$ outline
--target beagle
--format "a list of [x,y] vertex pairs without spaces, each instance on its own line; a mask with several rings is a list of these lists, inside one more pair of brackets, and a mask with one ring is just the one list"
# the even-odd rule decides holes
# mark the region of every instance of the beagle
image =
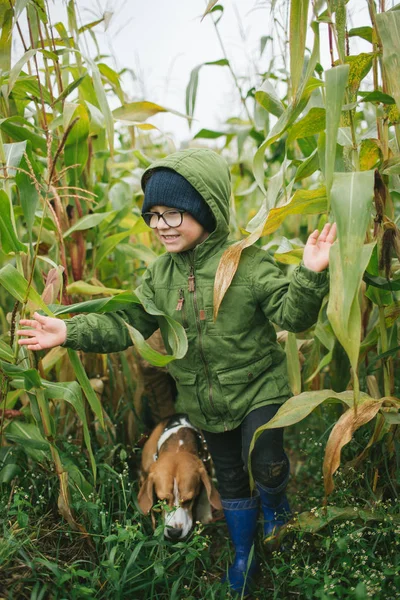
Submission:
[[138,495],[138,505],[146,515],[150,511],[155,501],[164,501],[169,505],[163,508],[164,536],[175,541],[185,538],[191,530],[196,520],[206,523],[211,521],[211,506],[217,509],[222,509],[219,494],[213,484],[204,464],[208,459],[204,458],[204,443],[201,433],[189,421],[185,414],[177,414],[163,421],[156,426],[143,448],[141,467],[141,485]]

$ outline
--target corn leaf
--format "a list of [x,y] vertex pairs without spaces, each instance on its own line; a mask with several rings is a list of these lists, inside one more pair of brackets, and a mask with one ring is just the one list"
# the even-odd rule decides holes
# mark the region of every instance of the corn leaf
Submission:
[[23,303],[28,299],[34,307],[42,310],[49,316],[55,316],[48,308],[40,296],[32,286],[28,287],[28,282],[17,270],[17,269],[10,264],[6,264],[0,271],[0,284],[15,298],[20,302]]
[[4,190],[0,190],[0,234],[1,248],[5,254],[16,253],[26,253],[26,246],[19,241],[15,231],[11,215],[11,210],[13,210],[11,206],[9,197]]
[[205,11],[203,15],[201,20],[203,20],[206,15],[210,13],[215,5],[217,4],[218,0],[209,0]]
[[80,219],[72,226],[68,230],[64,232],[63,236],[64,238],[68,237],[72,233],[76,231],[80,231],[90,229],[97,226],[109,216],[115,214],[112,210],[109,212],[99,213],[95,213],[86,215]]
[[67,286],[67,294],[92,295],[100,295],[98,294],[107,295],[114,295],[125,290],[114,288],[109,288],[104,286],[98,285],[93,285],[88,283],[84,281],[75,281]]
[[[80,385],[86,396],[93,411],[104,428],[103,416],[101,406],[97,396],[89,384],[91,390],[96,399],[95,411],[93,407],[94,400],[91,394],[90,401],[87,395],[86,382],[87,377],[79,360],[75,351],[68,349],[68,353],[74,368],[79,384],[76,382],[69,382],[55,383],[42,380],[43,385],[45,389],[45,397],[49,399],[64,400],[72,405],[78,416],[83,429],[84,441],[89,454],[95,485],[97,468],[91,445],[89,430]],[[82,370],[84,374],[82,377]]]
[[279,118],[283,113],[285,108],[281,101],[276,93],[274,86],[267,80],[265,80],[262,85],[255,93],[255,98],[258,103],[266,110],[270,113]]
[[374,418],[381,407],[383,400],[370,399],[363,402],[356,412],[353,407],[346,411],[339,419],[332,430],[326,446],[323,469],[325,493],[327,497],[333,491],[334,487],[333,476],[340,464],[341,451],[344,445],[350,442],[355,431],[360,427]]
[[296,96],[300,82],[302,73],[305,54],[305,50],[307,30],[307,24],[309,4],[309,0],[291,0],[290,7],[290,27],[289,34],[290,56],[291,93],[293,98]]
[[330,254],[330,295],[327,312],[329,320],[336,335],[349,357],[352,367],[356,372],[360,345],[361,323],[358,293],[363,275],[368,264],[375,243],[364,245],[364,241],[371,215],[374,180],[374,174],[372,170],[363,172],[343,173],[335,173],[332,188],[332,206],[338,231],[338,241],[332,246]]
[[106,129],[111,157],[114,153],[114,126],[113,115],[110,109],[104,88],[102,84],[100,72],[95,62],[87,58],[86,59],[87,63],[89,64],[92,70],[92,79],[97,101],[105,120]]
[[288,144],[299,138],[303,138],[314,135],[325,129],[326,123],[325,109],[316,107],[314,107],[301,119],[293,125],[290,129],[287,141]]
[[7,439],[20,445],[29,456],[38,462],[43,462],[48,459],[50,452],[50,446],[47,440],[42,435],[38,427],[33,423],[28,423],[12,420],[5,429],[5,435]]
[[295,191],[288,203],[276,208],[271,208],[268,213],[266,208],[262,207],[255,217],[248,223],[246,229],[252,232],[262,224],[262,235],[269,235],[277,230],[287,216],[297,214],[318,214],[326,211],[326,191],[324,187],[313,190],[301,189]]
[[400,111],[400,80],[399,76],[400,68],[400,11],[388,11],[376,15],[376,21],[379,34],[382,42],[383,50],[383,65],[387,77],[390,94],[394,97],[398,108]]
[[17,167],[19,166],[24,155],[26,149],[27,141],[19,142],[8,144],[3,144],[6,159],[7,173],[8,177],[15,177],[17,171],[12,167]]
[[126,122],[130,124],[132,122],[141,123],[156,114],[161,113],[168,112],[187,119],[187,115],[148,101],[141,101],[139,102],[133,102],[122,106],[114,110],[112,114],[114,119]]
[[287,340],[285,346],[287,361],[289,382],[290,386],[293,396],[298,396],[301,392],[301,369],[299,357],[299,351],[298,351],[296,335],[292,332],[288,332]]
[[[90,384],[89,379],[76,351],[68,348],[68,355],[74,370],[76,376],[93,412],[98,419],[104,430],[105,427],[102,407],[98,397]],[[79,401],[78,403],[74,397],[74,405],[76,410],[80,409]],[[95,469],[94,462],[94,458],[91,466]]]
[[326,132],[325,155],[325,177],[328,202],[328,213],[330,204],[330,193],[332,184],[336,153],[337,137],[345,91],[350,67],[347,65],[342,65],[329,70],[325,72],[326,80]]
[[14,86],[15,83],[25,63],[29,61],[36,53],[38,49],[31,49],[24,53],[23,55],[12,68],[9,75],[7,90],[7,95],[9,95]]

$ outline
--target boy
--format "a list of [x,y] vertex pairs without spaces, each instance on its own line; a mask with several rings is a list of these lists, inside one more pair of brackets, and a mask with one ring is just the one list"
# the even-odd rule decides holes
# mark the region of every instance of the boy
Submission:
[[[257,568],[254,559],[247,574],[247,562],[254,538],[260,501],[263,513],[265,536],[284,523],[290,510],[285,493],[289,475],[289,461],[284,451],[282,430],[264,431],[257,440],[251,458],[257,493],[251,497],[247,465],[250,442],[256,429],[271,419],[281,405],[291,394],[286,373],[285,354],[278,344],[272,322],[291,331],[304,331],[316,321],[322,300],[328,289],[327,267],[330,247],[335,238],[336,227],[327,224],[321,233],[316,230],[309,236],[302,261],[289,282],[266,252],[254,246],[244,250],[237,271],[221,305],[217,320],[213,322],[213,290],[215,274],[222,254],[229,245],[230,172],[224,159],[209,149],[191,149],[178,152],[152,164],[143,174],[142,185],[145,195],[141,215],[167,250],[145,273],[140,291],[161,310],[181,323],[188,334],[188,351],[184,358],[170,363],[169,369],[178,386],[177,411],[187,413],[193,424],[202,429],[214,463],[228,529],[236,551],[235,560],[228,573],[229,584],[234,591],[241,593]],[[93,352],[112,352],[122,350],[133,344],[123,321],[128,321],[147,338],[160,326],[167,350],[169,346],[163,320],[146,313],[139,304],[129,309],[106,315],[79,315],[64,321],[36,315],[36,320],[22,320],[21,324],[35,327],[17,333],[29,337],[18,341],[33,351],[60,345]]]

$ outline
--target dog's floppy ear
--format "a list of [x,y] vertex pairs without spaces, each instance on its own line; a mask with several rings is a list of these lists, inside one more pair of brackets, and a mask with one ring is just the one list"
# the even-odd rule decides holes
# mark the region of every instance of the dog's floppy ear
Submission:
[[153,498],[154,482],[152,474],[149,474],[143,483],[139,491],[138,496],[138,503],[140,507],[144,514],[147,514],[151,509],[153,505]]
[[202,463],[199,470],[202,481],[205,487],[210,504],[216,509],[222,509],[222,506],[219,493],[216,489],[211,480],[206,470]]

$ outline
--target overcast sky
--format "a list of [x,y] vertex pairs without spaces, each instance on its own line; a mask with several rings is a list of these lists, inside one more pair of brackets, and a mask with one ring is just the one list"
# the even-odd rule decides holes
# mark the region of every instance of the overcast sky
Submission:
[[[225,58],[214,26],[209,15],[201,22],[207,1],[200,0],[77,0],[80,25],[100,18],[106,11],[111,15],[106,31],[103,23],[94,29],[103,53],[113,55],[114,59],[106,61],[119,70],[125,67],[133,70],[137,78],[134,82],[126,75],[123,88],[129,91],[132,100],[145,99],[185,113],[185,91],[192,69],[202,63]],[[272,33],[272,24],[274,15],[282,23],[286,15],[271,12],[271,0],[223,0],[224,11],[219,26],[220,35],[228,58],[245,92],[252,85],[259,85],[258,72],[267,72],[274,44],[274,54],[280,54],[280,43],[275,29],[274,41],[268,43],[265,51],[260,58],[260,39]],[[200,71],[197,103],[193,133],[202,128],[217,129],[227,117],[239,116],[240,108],[239,95],[228,67],[204,66]],[[151,120],[165,132],[171,134],[177,143],[190,136],[186,120],[172,115],[161,115]],[[366,0],[350,0],[348,4],[352,27],[370,25]],[[49,0],[53,23],[60,21],[66,22],[66,0]],[[327,25],[321,24],[321,62],[325,68],[329,68]],[[351,38],[351,51],[370,51],[371,45],[355,47],[355,38]],[[93,55],[95,49],[88,39],[88,45],[80,49]]]

